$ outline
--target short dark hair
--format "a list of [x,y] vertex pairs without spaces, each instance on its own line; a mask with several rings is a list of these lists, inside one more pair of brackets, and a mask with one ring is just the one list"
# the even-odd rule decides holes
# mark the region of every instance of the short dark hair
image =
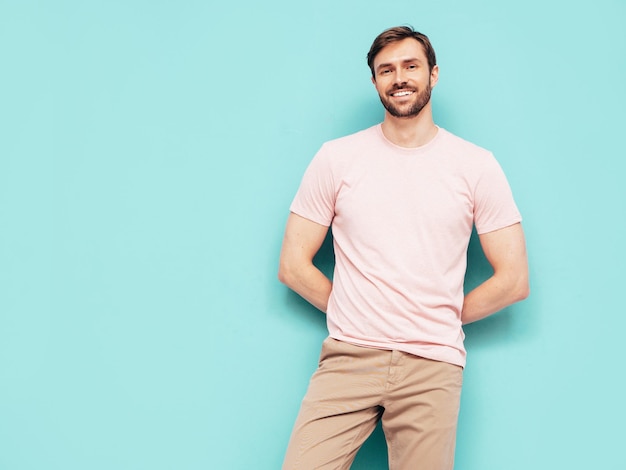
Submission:
[[414,30],[411,26],[400,26],[387,29],[377,36],[372,44],[367,56],[367,62],[373,77],[375,77],[374,66],[374,59],[383,48],[388,45],[408,38],[412,38],[416,40],[423,46],[428,62],[429,68],[431,71],[436,64],[436,56],[432,44],[427,36]]

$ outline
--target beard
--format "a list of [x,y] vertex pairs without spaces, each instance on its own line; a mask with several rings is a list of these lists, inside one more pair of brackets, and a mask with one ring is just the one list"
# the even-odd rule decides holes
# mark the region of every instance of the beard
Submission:
[[[386,110],[393,116],[397,118],[409,118],[417,116],[428,103],[430,101],[432,88],[429,81],[425,89],[420,91],[414,90],[413,101],[402,105],[397,105],[392,102],[392,99],[387,96],[379,95],[380,100]],[[392,93],[401,89],[406,89],[406,87],[395,87],[388,93]]]

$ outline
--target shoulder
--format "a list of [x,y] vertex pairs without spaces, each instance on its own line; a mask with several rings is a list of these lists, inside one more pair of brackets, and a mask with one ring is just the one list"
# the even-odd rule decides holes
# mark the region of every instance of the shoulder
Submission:
[[372,144],[379,140],[379,130],[380,124],[376,125],[342,137],[325,142],[322,147],[327,150],[341,153],[350,152],[363,149],[370,148]]
[[326,168],[335,173],[343,173],[354,166],[355,162],[364,160],[369,155],[376,146],[376,142],[379,137],[375,126],[355,133],[325,142],[318,151],[313,160],[312,165],[321,168]]
[[459,156],[488,159],[494,158],[492,152],[480,146],[462,138],[450,132],[443,128],[439,128],[439,132],[441,133],[441,142],[447,150]]

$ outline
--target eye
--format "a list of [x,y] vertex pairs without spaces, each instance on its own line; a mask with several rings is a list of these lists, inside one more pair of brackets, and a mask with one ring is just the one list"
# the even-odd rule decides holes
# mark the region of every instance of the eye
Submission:
[[414,70],[418,68],[417,67],[415,64],[411,64],[406,67],[410,70]]

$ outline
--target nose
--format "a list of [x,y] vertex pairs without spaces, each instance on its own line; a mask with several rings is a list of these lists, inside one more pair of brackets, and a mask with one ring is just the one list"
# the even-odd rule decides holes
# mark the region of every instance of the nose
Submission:
[[394,80],[395,84],[405,84],[407,81],[405,71],[403,67],[398,67],[395,72]]

